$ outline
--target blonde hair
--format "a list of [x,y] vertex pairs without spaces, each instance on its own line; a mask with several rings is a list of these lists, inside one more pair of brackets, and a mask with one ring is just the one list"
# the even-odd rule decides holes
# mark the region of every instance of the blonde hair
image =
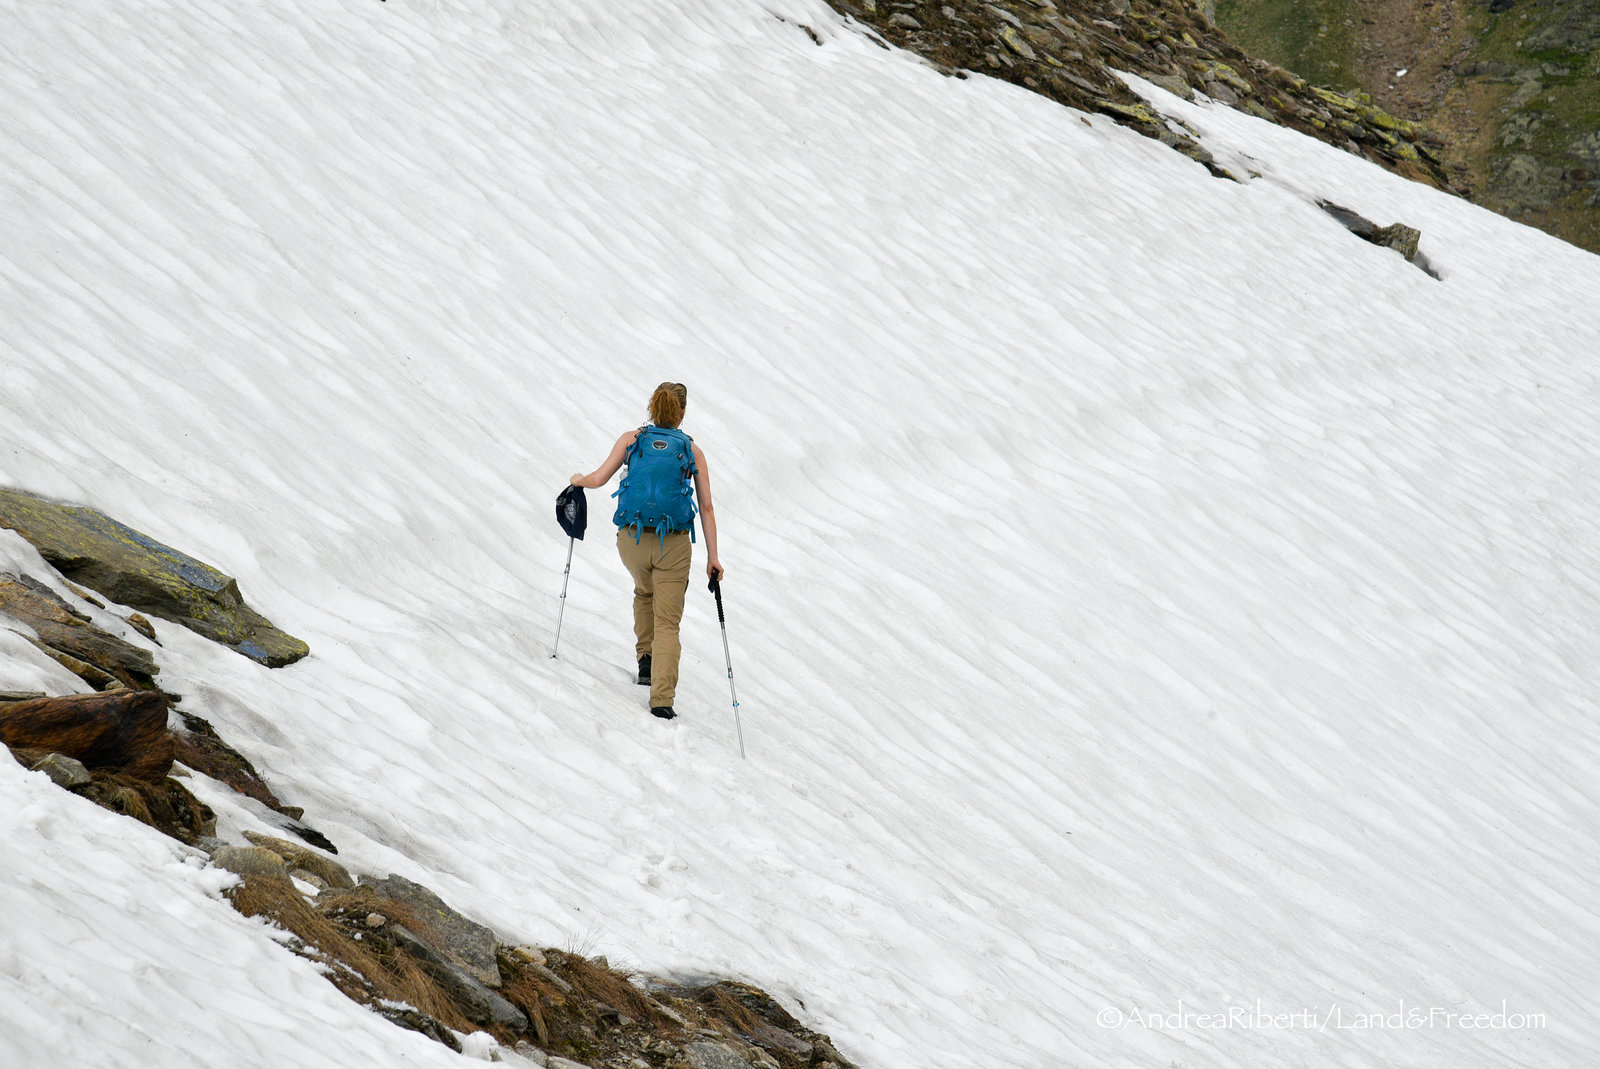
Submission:
[[663,382],[656,388],[649,401],[648,409],[651,423],[660,427],[676,428],[683,419],[687,403],[687,387],[680,383]]

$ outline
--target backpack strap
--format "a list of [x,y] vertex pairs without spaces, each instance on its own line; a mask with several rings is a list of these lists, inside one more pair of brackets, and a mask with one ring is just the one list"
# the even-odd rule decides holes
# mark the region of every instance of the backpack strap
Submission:
[[691,544],[696,544],[694,517],[700,512],[694,495],[694,477],[698,472],[697,465],[694,456],[693,438],[684,432],[674,429],[676,434],[684,440],[682,447],[684,460],[683,472],[685,481],[684,494],[689,500],[690,518],[687,529],[691,539]]
[[637,456],[642,448],[641,439],[649,427],[648,423],[647,425],[642,425],[638,428],[625,453],[624,464],[630,464],[633,458]]
[[[641,425],[636,432],[625,453],[623,464],[631,470],[632,463],[642,449],[641,440],[649,425]],[[609,496],[614,499],[619,498],[625,490],[629,476],[625,474],[618,484],[618,489]],[[632,527],[634,527],[636,544],[640,541],[641,531],[636,517]]]

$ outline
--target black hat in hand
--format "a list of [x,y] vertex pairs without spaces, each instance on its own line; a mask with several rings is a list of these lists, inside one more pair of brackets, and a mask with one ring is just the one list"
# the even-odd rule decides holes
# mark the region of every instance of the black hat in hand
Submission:
[[564,532],[574,539],[583,540],[587,522],[587,508],[585,495],[582,487],[570,485],[558,495],[556,506],[556,518]]

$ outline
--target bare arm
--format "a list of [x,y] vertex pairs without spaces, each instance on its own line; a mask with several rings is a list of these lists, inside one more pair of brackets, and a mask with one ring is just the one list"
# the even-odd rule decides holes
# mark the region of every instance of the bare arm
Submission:
[[707,576],[720,579],[724,572],[718,554],[717,530],[711,491],[709,470],[705,456],[699,445],[694,445],[693,452],[696,464],[695,488],[702,528],[705,537],[707,558]]
[[570,479],[571,485],[589,488],[602,488],[622,466],[628,449],[639,432],[635,430],[625,432],[619,437],[605,461],[593,472],[587,475],[575,474]]

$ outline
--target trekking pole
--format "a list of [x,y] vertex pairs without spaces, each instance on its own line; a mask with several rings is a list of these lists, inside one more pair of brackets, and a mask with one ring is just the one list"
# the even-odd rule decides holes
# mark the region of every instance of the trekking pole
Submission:
[[733,709],[735,716],[741,759],[747,759],[742,732],[742,725],[739,712],[739,706],[731,663],[723,603],[721,598],[719,577],[714,576],[710,579],[709,588],[715,597],[718,617],[721,628],[731,692]]
[[551,658],[556,660],[572,559],[576,541],[584,537],[587,519],[586,502],[582,487],[570,484],[557,496],[556,511],[557,520],[564,532],[569,534],[569,552],[563,576],[560,611]]
[[564,613],[565,601],[567,597],[567,588],[573,554],[575,547],[576,538],[569,539],[569,552],[563,578],[563,586],[560,598],[560,609],[558,613],[558,623],[555,635],[555,642],[552,648],[551,658],[556,659]]

